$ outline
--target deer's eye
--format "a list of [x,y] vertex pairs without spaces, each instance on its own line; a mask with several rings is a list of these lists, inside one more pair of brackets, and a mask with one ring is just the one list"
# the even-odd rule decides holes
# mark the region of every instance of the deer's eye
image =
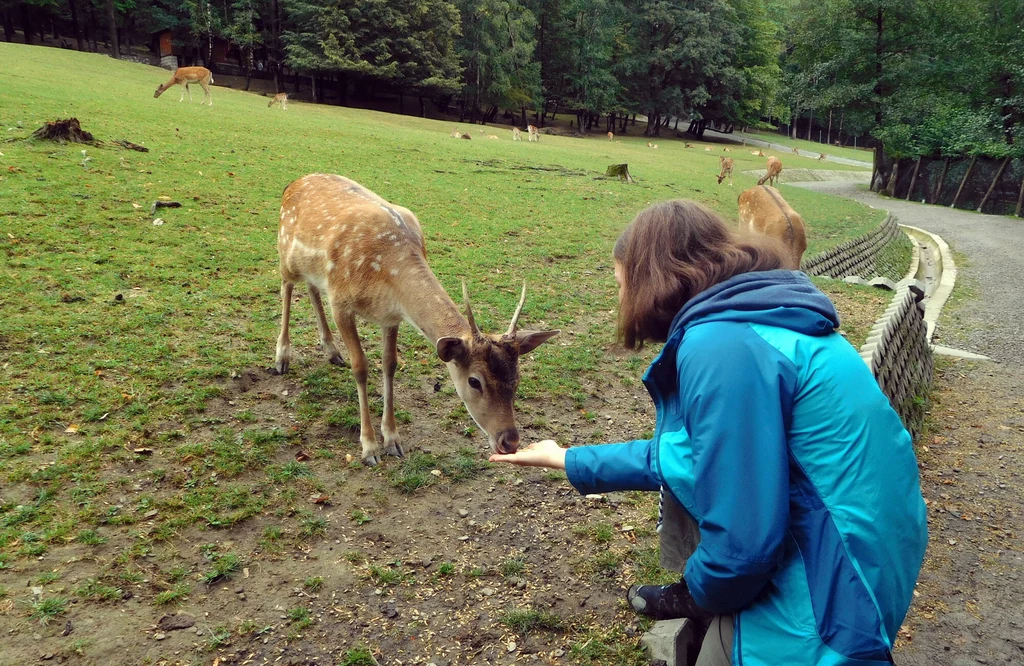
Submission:
[[478,391],[482,391],[482,387],[481,383],[476,377],[471,377],[467,380],[470,387]]

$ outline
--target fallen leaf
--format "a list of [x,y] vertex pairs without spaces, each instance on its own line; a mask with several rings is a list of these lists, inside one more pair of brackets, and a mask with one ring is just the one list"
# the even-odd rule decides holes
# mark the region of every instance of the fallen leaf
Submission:
[[136,203],[132,203],[133,208],[137,210],[138,209],[142,208],[142,206]]
[[325,494],[318,495],[320,496],[315,495],[311,497],[312,503],[319,505],[331,505],[330,497]]
[[140,455],[149,455],[153,453],[153,449],[145,447],[140,447],[135,449],[134,447],[133,452]]
[[157,218],[153,220],[153,225],[156,226],[160,226],[164,224],[164,220],[161,218]]
[[295,459],[300,462],[306,461],[310,459],[310,456],[306,452],[299,450],[295,455]]
[[78,433],[79,429],[79,424],[71,424],[63,431],[68,434],[74,434]]

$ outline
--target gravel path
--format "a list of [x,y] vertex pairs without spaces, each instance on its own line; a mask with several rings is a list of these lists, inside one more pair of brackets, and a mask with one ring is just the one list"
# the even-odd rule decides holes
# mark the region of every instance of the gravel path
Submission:
[[922,490],[929,509],[929,545],[913,603],[900,634],[895,657],[898,666],[963,666],[1024,663],[1024,492],[1024,332],[1020,323],[1024,240],[1024,221],[885,199],[850,183],[807,183],[802,186],[855,199],[869,205],[890,210],[902,222],[939,234],[955,251],[958,263],[958,286],[938,322],[936,342],[983,353],[999,363],[943,359],[938,362],[927,433],[917,444]]
[[891,211],[901,223],[919,227],[940,235],[961,258],[966,256],[966,265],[958,265],[958,280],[966,280],[963,286],[970,298],[955,307],[952,315],[940,318],[934,343],[981,353],[1010,366],[1024,367],[1024,325],[1021,320],[1024,279],[1024,221],[1007,217],[984,215],[942,207],[882,198],[851,183],[815,183],[800,183],[802,187],[852,198],[865,204]]

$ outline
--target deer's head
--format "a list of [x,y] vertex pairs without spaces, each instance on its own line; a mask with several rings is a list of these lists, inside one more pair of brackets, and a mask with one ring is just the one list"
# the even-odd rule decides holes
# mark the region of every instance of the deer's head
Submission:
[[537,331],[517,331],[516,327],[525,299],[526,290],[524,282],[521,298],[507,331],[500,335],[485,335],[480,332],[474,320],[465,283],[463,289],[467,319],[472,333],[466,337],[444,337],[437,341],[437,354],[446,364],[457,391],[477,425],[487,433],[492,451],[500,453],[515,453],[519,444],[519,434],[515,423],[514,400],[519,380],[518,357],[531,351],[560,332],[559,330]]
[[156,88],[156,90],[154,94],[154,98],[158,98],[162,93],[165,89],[163,85],[161,85]]

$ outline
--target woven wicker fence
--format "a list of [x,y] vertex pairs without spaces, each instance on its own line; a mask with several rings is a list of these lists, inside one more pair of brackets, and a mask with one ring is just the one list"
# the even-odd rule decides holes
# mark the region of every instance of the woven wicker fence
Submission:
[[900,229],[895,218],[889,215],[878,228],[864,235],[841,244],[805,260],[800,268],[810,275],[840,278],[855,275],[866,278],[881,276],[897,281],[905,275],[906,267],[903,257],[908,256],[911,242]]
[[932,382],[934,363],[927,337],[924,319],[924,292],[914,280],[905,280],[898,284],[894,297],[882,317],[876,322],[860,352],[893,407],[899,414],[905,426],[915,439],[920,434],[925,414],[925,397]]

